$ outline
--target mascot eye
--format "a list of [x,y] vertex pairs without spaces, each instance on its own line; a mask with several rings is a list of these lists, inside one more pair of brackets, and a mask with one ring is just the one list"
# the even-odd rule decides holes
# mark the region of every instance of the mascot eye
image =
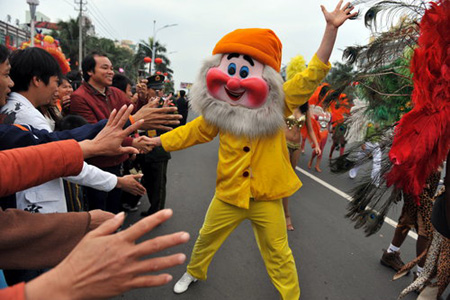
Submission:
[[228,67],[228,74],[230,75],[234,75],[236,72],[236,65],[233,63],[231,63]]
[[246,78],[249,74],[249,68],[247,66],[243,66],[240,71],[240,77],[242,78]]

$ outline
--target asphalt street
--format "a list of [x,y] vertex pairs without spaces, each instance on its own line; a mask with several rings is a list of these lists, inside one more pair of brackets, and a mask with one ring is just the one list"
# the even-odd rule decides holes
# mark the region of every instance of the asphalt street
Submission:
[[[295,231],[289,233],[289,243],[296,261],[301,291],[301,299],[312,300],[320,299],[329,300],[377,300],[396,299],[398,295],[412,280],[412,274],[396,281],[391,280],[395,272],[383,266],[379,262],[383,249],[388,247],[393,235],[394,227],[385,223],[379,232],[367,238],[361,230],[355,230],[349,220],[344,217],[348,200],[302,172],[296,172],[303,183],[303,187],[290,198],[290,207]],[[133,290],[115,298],[128,300],[141,299],[209,299],[221,300],[226,299],[279,299],[278,293],[271,283],[258,250],[250,223],[246,220],[235,230],[225,242],[214,258],[209,268],[207,281],[194,283],[186,293],[179,295],[172,293],[173,285],[185,271],[186,264],[168,270],[175,278],[170,284],[161,287]],[[174,214],[172,218],[145,236],[144,240],[160,235],[183,230],[190,233],[191,239],[188,243],[160,253],[165,255],[180,252],[186,253],[189,258],[209,204],[214,194],[217,161],[218,137],[212,142],[172,153],[172,158],[169,162],[166,207],[173,209]],[[307,144],[306,154],[301,157],[298,167],[343,192],[348,192],[356,182],[345,174],[338,176],[330,173],[327,165],[329,150],[331,144],[328,140],[325,150],[321,173],[307,169],[307,164],[311,151]],[[415,240],[409,236],[401,248],[401,257],[406,262],[415,257]],[[148,204],[147,198],[143,196],[141,208],[138,212],[129,213],[126,220],[128,226],[140,220],[139,211],[147,210]],[[390,218],[396,221],[402,207],[398,205],[391,210]],[[411,294],[403,299],[409,300],[416,299],[417,294]],[[448,288],[445,295],[449,294]]]

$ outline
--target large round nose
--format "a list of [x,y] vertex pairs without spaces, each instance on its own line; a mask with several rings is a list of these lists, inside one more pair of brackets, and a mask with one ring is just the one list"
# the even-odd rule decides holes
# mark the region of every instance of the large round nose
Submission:
[[227,87],[229,90],[233,90],[235,91],[241,88],[240,81],[238,78],[232,77],[227,81]]

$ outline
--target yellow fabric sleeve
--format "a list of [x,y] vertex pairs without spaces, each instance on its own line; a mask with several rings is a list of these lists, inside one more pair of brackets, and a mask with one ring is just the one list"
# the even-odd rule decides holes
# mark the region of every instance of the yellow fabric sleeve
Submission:
[[322,62],[315,54],[305,70],[297,74],[291,79],[284,83],[283,88],[285,95],[285,102],[286,104],[284,114],[286,117],[292,114],[293,110],[297,107],[307,102],[315,90],[326,76],[328,72],[331,68],[331,64]]
[[182,126],[177,128],[160,136],[161,142],[164,150],[170,152],[179,150],[183,149],[199,144],[208,142],[212,140],[218,133],[218,129],[217,127],[206,122],[202,116],[201,116]]

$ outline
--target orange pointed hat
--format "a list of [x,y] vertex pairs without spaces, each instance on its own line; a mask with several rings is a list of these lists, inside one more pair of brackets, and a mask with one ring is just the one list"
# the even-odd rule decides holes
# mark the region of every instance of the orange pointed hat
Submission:
[[238,29],[231,32],[224,36],[216,45],[213,51],[213,54],[226,53],[239,53],[248,55],[260,62],[270,66],[278,72],[280,71],[282,54],[282,44],[274,32],[270,29],[252,28],[246,29]]

